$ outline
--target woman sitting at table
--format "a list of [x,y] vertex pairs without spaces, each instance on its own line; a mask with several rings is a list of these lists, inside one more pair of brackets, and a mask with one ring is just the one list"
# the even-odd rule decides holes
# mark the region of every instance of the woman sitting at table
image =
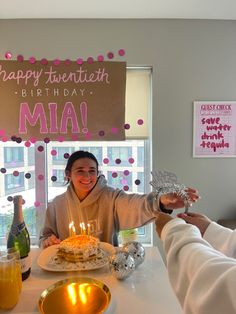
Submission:
[[[123,190],[115,189],[107,185],[107,181],[103,175],[99,175],[98,166],[98,162],[95,156],[89,152],[83,151],[75,151],[69,158],[65,170],[65,174],[69,184],[66,192],[54,198],[47,208],[44,226],[40,238],[40,242],[44,248],[54,244],[57,244],[69,236],[69,224],[73,221],[76,234],[78,234],[82,231],[81,226],[84,227],[86,232],[99,238],[101,241],[110,243],[116,246],[118,245],[117,233],[121,230],[137,228],[151,222],[156,219],[156,214],[159,209],[159,205],[157,201],[157,195],[153,193],[141,195],[137,194],[127,194]],[[183,207],[185,202],[181,197],[175,194],[168,194],[160,196],[161,207],[170,210]],[[190,202],[196,201],[198,196],[195,190],[189,188],[187,191]]]
[[212,222],[208,217],[196,213],[178,214],[179,218],[174,219],[170,216],[163,213],[158,213],[156,223],[156,230],[163,242],[167,261],[167,268],[171,284],[179,300],[185,314],[208,314],[212,313],[217,314],[236,314],[236,300],[235,296],[236,284],[236,232]]

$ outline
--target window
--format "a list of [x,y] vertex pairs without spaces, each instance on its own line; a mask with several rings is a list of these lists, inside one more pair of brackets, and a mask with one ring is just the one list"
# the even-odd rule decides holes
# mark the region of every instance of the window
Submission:
[[[127,141],[113,142],[109,141],[103,142],[61,142],[38,143],[25,146],[25,143],[17,143],[13,141],[5,142],[0,142],[0,245],[6,244],[6,236],[12,221],[13,207],[12,202],[8,200],[8,196],[13,196],[20,193],[25,201],[23,208],[23,214],[31,236],[31,244],[37,244],[38,240],[38,235],[44,220],[45,204],[59,194],[63,193],[67,188],[64,171],[67,160],[65,153],[70,154],[79,149],[86,150],[93,153],[97,158],[100,165],[100,169],[107,179],[109,185],[125,190],[129,193],[144,193],[149,192],[150,187],[148,183],[151,166],[150,137],[148,127],[151,127],[148,121],[148,108],[150,103],[151,79],[151,70],[148,68],[129,68],[127,74],[127,78],[126,121],[132,121],[131,128],[126,130]],[[139,241],[151,245],[152,243],[152,225],[147,225],[139,229]],[[146,122],[141,128],[137,127],[137,120],[141,118]],[[104,158],[109,158],[109,163],[103,163]],[[134,162],[130,163],[128,158],[133,158]]]
[[24,191],[24,173],[22,172],[18,173],[16,174],[18,175],[10,174],[6,174],[5,179],[5,188],[6,194],[14,193],[17,192]]
[[22,147],[4,147],[4,163],[5,167],[12,168],[24,165],[24,151]]

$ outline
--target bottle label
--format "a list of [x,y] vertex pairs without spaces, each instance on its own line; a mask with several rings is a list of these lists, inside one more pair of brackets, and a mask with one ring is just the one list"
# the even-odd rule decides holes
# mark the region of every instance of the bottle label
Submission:
[[25,222],[22,223],[17,225],[13,224],[12,224],[10,232],[12,233],[12,234],[17,236],[26,226],[25,227]]
[[21,272],[24,273],[31,267],[31,255],[29,252],[28,256],[24,257],[20,259],[21,268]]

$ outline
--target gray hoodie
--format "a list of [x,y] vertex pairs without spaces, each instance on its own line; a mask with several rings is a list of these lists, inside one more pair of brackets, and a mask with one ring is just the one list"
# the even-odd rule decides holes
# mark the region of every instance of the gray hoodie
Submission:
[[91,234],[98,237],[101,241],[110,243],[116,246],[118,246],[117,233],[121,230],[137,228],[151,222],[155,219],[155,211],[158,210],[158,206],[155,193],[145,194],[142,195],[125,193],[123,190],[115,189],[107,185],[105,177],[101,174],[95,186],[89,194],[84,200],[80,201],[76,194],[72,185],[69,185],[66,192],[54,198],[47,208],[44,226],[39,240],[43,240],[53,234],[57,237],[62,240],[69,236],[69,225],[72,220],[77,234],[81,232],[80,223],[84,222],[85,226],[90,223],[90,230]]

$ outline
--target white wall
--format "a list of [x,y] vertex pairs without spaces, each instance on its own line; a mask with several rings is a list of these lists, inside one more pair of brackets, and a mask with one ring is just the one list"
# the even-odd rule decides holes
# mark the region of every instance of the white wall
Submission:
[[126,49],[126,60],[128,65],[153,65],[153,169],[173,171],[184,184],[197,188],[203,198],[194,206],[194,210],[201,211],[213,219],[236,217],[236,158],[210,158],[196,159],[192,158],[192,113],[194,100],[236,100],[236,21],[192,20],[0,20],[0,58],[3,59],[6,51],[11,51],[14,55],[22,54],[27,58],[32,55],[39,59],[43,57],[53,59],[57,57],[62,59],[93,56],[110,51],[116,51],[121,48]]

